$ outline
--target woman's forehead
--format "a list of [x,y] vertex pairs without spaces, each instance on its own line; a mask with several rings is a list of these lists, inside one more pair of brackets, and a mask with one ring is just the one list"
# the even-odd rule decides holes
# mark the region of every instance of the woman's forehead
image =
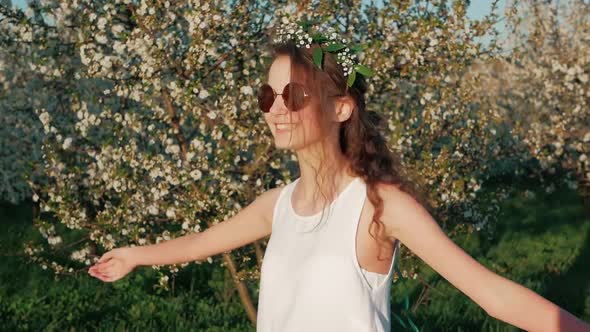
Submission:
[[289,83],[297,83],[306,87],[307,87],[307,84],[302,77],[291,77],[288,75],[280,75],[282,76],[274,75],[269,75],[267,80],[266,83],[271,86],[271,87],[277,91],[281,90],[282,91],[285,86]]
[[266,83],[272,87],[275,91],[281,92],[288,83],[297,83],[305,87],[307,87],[305,83],[300,80],[292,79],[294,80],[289,81],[289,80],[278,82],[273,82],[270,80],[269,79]]
[[291,60],[288,56],[284,55],[280,55],[272,63],[268,72],[268,78],[267,83],[274,88],[282,88],[290,82],[295,82],[301,84],[306,85],[306,73],[300,68],[291,68]]

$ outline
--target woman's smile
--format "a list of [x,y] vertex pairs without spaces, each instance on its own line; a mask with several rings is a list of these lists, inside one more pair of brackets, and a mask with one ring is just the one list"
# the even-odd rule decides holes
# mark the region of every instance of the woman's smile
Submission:
[[277,123],[275,124],[276,132],[279,133],[284,133],[289,131],[297,127],[297,125],[295,124],[289,124],[283,123],[279,124]]

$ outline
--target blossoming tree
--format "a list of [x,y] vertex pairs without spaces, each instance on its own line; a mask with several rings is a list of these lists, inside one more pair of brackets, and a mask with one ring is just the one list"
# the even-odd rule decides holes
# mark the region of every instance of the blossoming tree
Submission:
[[[508,36],[510,53],[503,57],[496,57],[494,65],[486,68],[481,82],[482,99],[488,107],[494,109],[502,116],[503,122],[511,131],[508,142],[501,153],[518,156],[522,164],[528,159],[532,160],[531,166],[521,171],[520,175],[534,175],[543,179],[558,174],[573,187],[579,187],[582,194],[590,197],[590,54],[590,4],[579,1],[539,3],[534,1],[523,1],[512,6],[507,17],[509,23]],[[555,188],[554,180],[546,180],[546,190],[550,191]]]
[[[485,34],[497,35],[492,26],[497,17],[495,12],[479,22],[467,19],[465,3],[432,0],[411,6],[407,1],[393,1],[381,7],[336,1],[279,3],[274,1],[236,5],[170,1],[80,0],[67,2],[44,0],[33,3],[24,11],[0,4],[1,28],[0,75],[4,97],[13,101],[0,104],[2,111],[13,108],[16,118],[37,115],[39,132],[26,132],[42,138],[40,159],[32,158],[36,167],[28,173],[27,182],[40,209],[34,220],[45,240],[28,243],[25,249],[33,261],[62,275],[84,270],[103,252],[114,247],[155,243],[205,228],[228,219],[267,188],[289,183],[296,175],[296,157],[274,149],[269,131],[257,108],[255,92],[269,66],[269,36],[278,24],[276,12],[286,10],[301,18],[322,17],[344,35],[365,45],[361,60],[377,74],[370,80],[367,107],[388,119],[383,129],[388,141],[423,188],[446,232],[484,230],[496,208],[493,204],[483,211],[473,202],[489,172],[489,162],[494,156],[495,129],[503,114],[496,108],[478,107],[480,76],[472,72],[473,66],[500,56],[496,38],[487,47],[476,41]],[[255,322],[255,309],[245,281],[258,278],[265,240],[220,256],[221,264],[229,270],[249,318]],[[160,274],[159,286],[164,288],[183,265],[153,266]],[[416,264],[404,268],[402,275],[416,277]],[[33,107],[14,106],[20,99]]]

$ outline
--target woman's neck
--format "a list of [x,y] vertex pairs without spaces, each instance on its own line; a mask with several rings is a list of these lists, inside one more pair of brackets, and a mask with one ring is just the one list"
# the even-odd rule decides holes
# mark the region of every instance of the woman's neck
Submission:
[[343,190],[346,185],[356,177],[350,170],[348,162],[343,162],[338,168],[334,167],[326,168],[321,174],[316,177],[316,171],[312,170],[307,172],[302,172],[297,187],[298,192],[297,196],[307,201],[320,201],[319,206],[326,202],[330,202]]

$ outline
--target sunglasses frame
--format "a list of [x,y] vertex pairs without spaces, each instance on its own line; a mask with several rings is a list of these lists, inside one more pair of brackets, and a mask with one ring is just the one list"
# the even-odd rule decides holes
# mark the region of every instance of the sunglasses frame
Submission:
[[[296,112],[301,110],[307,105],[309,101],[312,96],[308,94],[304,85],[300,83],[296,82],[288,82],[283,89],[282,93],[277,93],[267,82],[259,87],[257,97],[260,110],[264,113],[269,113],[272,106],[278,95],[283,95],[288,94],[287,90],[292,83],[295,86],[301,86],[303,90],[304,94],[304,101],[303,105],[297,108],[292,109],[287,105],[290,102],[283,97],[283,102],[286,108],[292,112]],[[260,92],[265,86],[269,87],[273,94],[273,99],[269,106],[267,110],[264,110],[260,102]],[[327,97],[335,97],[342,96],[344,95],[331,95]]]

